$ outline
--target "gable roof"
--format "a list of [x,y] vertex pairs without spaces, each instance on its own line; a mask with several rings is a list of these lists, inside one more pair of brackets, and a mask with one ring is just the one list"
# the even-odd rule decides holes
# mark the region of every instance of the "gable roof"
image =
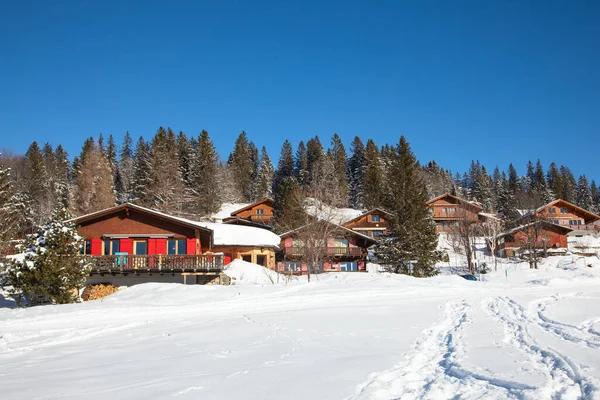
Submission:
[[[580,213],[586,222],[586,223],[593,222],[600,220],[600,216],[582,208],[576,205],[561,199],[558,199],[540,207],[536,211],[536,213],[541,211],[548,207],[554,206],[560,203],[571,207]],[[525,214],[527,215],[531,213]]]
[[316,223],[324,223],[332,225],[337,229],[348,233],[354,236],[359,237],[370,242],[374,244],[379,242],[378,240],[362,234],[358,232],[330,222],[323,220],[317,220],[317,221],[307,224],[279,235],[282,239],[290,236],[294,233],[307,228]]
[[274,201],[270,198],[264,198],[254,203],[248,205],[240,209],[234,211],[229,215],[234,216],[238,215],[237,214],[262,204],[268,203],[269,206],[272,207],[274,206]]
[[269,225],[266,225],[262,223],[256,222],[251,221],[251,220],[235,216],[231,217],[223,218],[222,222],[223,224],[244,225],[258,228],[270,230],[272,231],[273,227]]
[[468,201],[459,197],[453,195],[449,193],[445,193],[432,199],[426,202],[426,205],[430,205],[434,203],[439,200],[446,198],[450,198],[453,199],[459,203],[462,204],[473,207],[478,210],[478,212],[483,210],[483,207],[478,204],[474,202]]
[[212,233],[211,230],[201,225],[197,222],[163,213],[155,210],[130,203],[124,203],[119,205],[98,211],[67,220],[66,222],[72,222],[79,224],[104,216],[113,214],[123,210],[131,209],[143,213],[155,216],[155,217],[175,223],[184,226],[204,231],[208,233]]
[[[547,228],[555,229],[561,231],[566,235],[574,230],[566,226],[562,225],[555,224],[547,221],[538,221]],[[521,231],[537,223],[535,222],[529,222],[531,223],[524,224],[510,229],[505,232],[498,235],[495,237],[498,238],[503,237],[510,234]]]
[[365,216],[373,213],[384,214],[390,216],[393,214],[380,208],[374,208],[361,214],[351,219],[344,222],[343,225],[358,221],[361,218]]

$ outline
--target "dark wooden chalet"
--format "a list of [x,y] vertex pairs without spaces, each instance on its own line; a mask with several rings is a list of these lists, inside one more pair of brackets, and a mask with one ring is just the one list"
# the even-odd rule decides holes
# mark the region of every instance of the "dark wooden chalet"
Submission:
[[222,222],[229,223],[236,223],[236,219],[243,219],[254,223],[268,226],[272,225],[274,202],[271,198],[265,198],[261,200],[235,211],[231,213],[231,217],[225,218]]
[[600,228],[597,222],[600,221],[600,216],[595,214],[576,205],[561,199],[559,199],[540,207],[535,210],[527,212],[515,222],[520,222],[524,223],[536,219],[540,219],[558,225],[567,227],[575,231],[584,231],[597,232]]
[[362,214],[357,217],[345,222],[343,227],[357,232],[365,236],[376,239],[380,238],[388,232],[390,222],[389,221],[391,214],[386,211],[379,208],[375,208]]
[[439,232],[447,232],[451,230],[452,226],[465,219],[476,223],[482,219],[479,214],[484,210],[479,204],[465,200],[451,194],[447,193],[429,200],[426,204],[433,219],[436,224],[436,230]]

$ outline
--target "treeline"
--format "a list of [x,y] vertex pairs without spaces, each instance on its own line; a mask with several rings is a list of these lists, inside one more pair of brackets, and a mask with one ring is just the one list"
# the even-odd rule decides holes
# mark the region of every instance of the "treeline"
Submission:
[[[316,195],[315,190],[328,195],[323,200],[331,206],[369,209],[377,207],[390,208],[397,197],[402,173],[393,167],[398,153],[398,145],[385,144],[379,147],[371,138],[365,143],[356,136],[347,152],[339,135],[334,134],[326,148],[318,136],[299,142],[295,150],[289,140],[284,141],[275,170],[265,147],[258,148],[243,131],[237,139],[227,161],[221,161],[208,132],[203,131],[196,137],[160,127],[150,141],[140,137],[135,143],[130,134],[126,132],[123,142],[117,146],[112,136],[86,139],[79,154],[70,163],[68,155],[62,146],[31,144],[24,156],[5,154],[0,155],[0,209],[3,231],[11,231],[11,236],[21,237],[47,221],[56,205],[61,205],[77,216],[125,202],[131,202],[188,218],[202,218],[216,212],[223,202],[250,202],[272,196],[276,204],[275,217],[280,227],[294,226],[297,215],[293,200],[300,193]],[[559,197],[595,212],[600,211],[600,196],[596,183],[582,175],[577,180],[568,167],[552,163],[546,171],[539,160],[535,164],[528,162],[525,175],[519,176],[512,163],[505,172],[496,167],[491,175],[479,161],[473,161],[469,170],[461,175],[442,168],[434,161],[424,165],[417,164],[416,174],[427,190],[426,197],[430,198],[448,192],[479,202],[488,211],[497,213],[509,220],[517,216],[517,209],[529,209]],[[327,190],[322,189],[325,182]]]

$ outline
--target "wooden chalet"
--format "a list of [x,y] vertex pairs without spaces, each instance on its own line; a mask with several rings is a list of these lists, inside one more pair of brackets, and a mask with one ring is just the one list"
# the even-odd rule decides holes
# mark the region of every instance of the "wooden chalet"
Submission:
[[466,219],[476,224],[486,217],[479,214],[484,210],[479,204],[465,200],[451,194],[447,193],[429,200],[426,204],[433,219],[436,224],[436,230],[439,232],[447,232],[451,230],[452,226],[456,224],[460,221]]
[[[88,256],[92,267],[91,274],[95,281],[103,282],[108,281],[104,275],[138,276],[136,279],[121,279],[118,283],[125,284],[152,281],[168,281],[194,283],[202,281],[199,276],[218,275],[226,264],[237,258],[275,268],[275,253],[279,240],[278,236],[268,231],[251,227],[197,222],[177,217],[136,205],[127,203],[72,219],[77,226],[78,234],[84,238],[82,253]],[[170,274],[170,279],[160,277]],[[139,278],[139,274],[145,274],[143,279]]]
[[390,225],[390,219],[391,214],[386,211],[379,208],[375,208],[362,214],[357,217],[345,222],[342,226],[346,228],[357,232],[363,235],[371,238],[378,239],[387,233]]
[[523,252],[531,238],[535,235],[535,247],[538,251],[553,254],[565,254],[568,248],[568,240],[567,235],[573,230],[567,226],[555,224],[544,221],[537,221],[524,224],[511,229],[506,232],[501,234],[496,237],[497,245],[497,256],[502,257],[511,257]]
[[303,230],[314,229],[314,224],[326,224],[331,225],[330,233],[326,240],[321,240],[320,246],[313,243],[307,244],[313,248],[318,248],[321,254],[322,262],[318,267],[319,272],[348,271],[366,271],[366,265],[369,247],[377,243],[377,240],[353,230],[325,221],[316,221],[312,223],[280,235],[281,240],[280,247],[283,259],[276,264],[279,272],[306,273],[307,265],[303,257],[305,253],[303,247],[307,245],[304,241]]
[[524,213],[524,215],[516,220],[517,224],[520,221],[526,222],[535,219],[540,219],[558,225],[567,227],[574,231],[583,231],[598,232],[600,228],[598,224],[600,220],[600,216],[595,214],[565,200],[559,199],[540,207],[535,210]]
[[259,201],[242,208],[231,213],[229,217],[222,220],[225,223],[244,224],[243,223],[238,220],[246,220],[256,224],[267,226],[272,226],[274,202],[271,198],[265,198]]

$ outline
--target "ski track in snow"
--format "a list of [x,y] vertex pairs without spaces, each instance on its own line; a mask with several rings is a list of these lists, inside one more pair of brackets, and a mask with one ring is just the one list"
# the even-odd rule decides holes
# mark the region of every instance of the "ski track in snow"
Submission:
[[415,344],[413,352],[403,361],[389,370],[373,374],[366,382],[359,386],[356,394],[349,399],[426,399],[459,398],[469,399],[494,398],[502,399],[519,398],[518,394],[524,389],[531,389],[526,385],[486,376],[469,371],[462,367],[459,361],[464,352],[461,342],[461,333],[465,325],[469,324],[469,311],[470,307],[466,301],[451,301],[446,303],[441,321],[423,332],[422,338]]
[[[533,364],[538,366],[540,371],[544,371],[547,381],[543,387],[538,388],[532,393],[525,391],[522,397],[538,399],[593,399],[599,396],[597,379],[585,375],[581,367],[564,355],[549,347],[543,347],[532,337],[528,330],[528,326],[536,326],[549,333],[557,335],[564,339],[576,342],[584,340],[580,337],[573,336],[572,332],[565,332],[560,326],[565,324],[547,322],[551,321],[541,316],[541,312],[537,311],[537,317],[531,317],[524,308],[510,298],[504,297],[497,297],[484,300],[489,314],[503,324],[505,332],[505,343],[525,353]],[[541,299],[537,304],[546,304],[547,300]]]

